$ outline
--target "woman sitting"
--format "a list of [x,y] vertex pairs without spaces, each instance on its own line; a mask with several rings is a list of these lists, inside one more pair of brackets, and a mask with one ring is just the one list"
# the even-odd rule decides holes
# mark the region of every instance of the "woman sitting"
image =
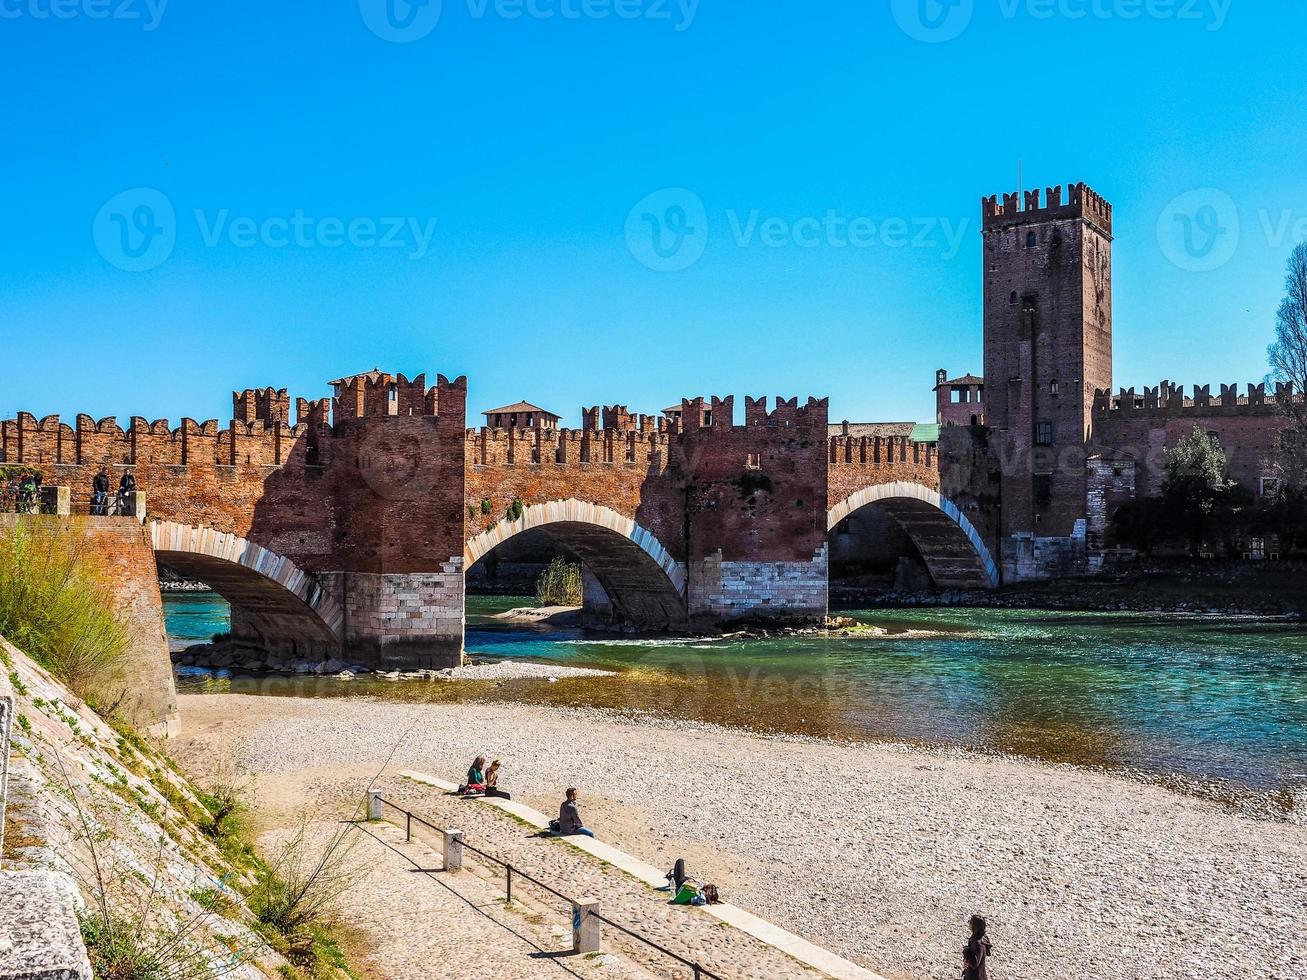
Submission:
[[468,770],[466,784],[459,789],[462,794],[484,793],[486,789],[486,777],[484,773],[485,760],[484,756],[477,756]]
[[511,799],[510,794],[499,789],[498,786],[498,776],[501,765],[501,761],[497,759],[491,762],[485,774],[485,780],[486,784],[485,795],[490,798]]

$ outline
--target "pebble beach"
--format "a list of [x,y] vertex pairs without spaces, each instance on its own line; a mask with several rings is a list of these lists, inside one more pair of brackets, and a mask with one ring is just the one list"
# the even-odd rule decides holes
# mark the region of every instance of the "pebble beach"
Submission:
[[224,695],[181,696],[183,720],[193,753],[221,738],[236,746],[242,764],[288,803],[347,796],[394,752],[388,771],[410,768],[457,780],[477,753],[504,759],[503,786],[532,807],[555,810],[563,787],[580,787],[586,823],[613,845],[661,867],[685,856],[694,874],[719,885],[724,897],[891,979],[956,980],[967,916],[976,911],[987,916],[996,947],[991,977],[1015,980],[1081,976],[1100,978],[1290,978],[1307,973],[1307,826],[1248,818],[1209,802],[1109,773],[1013,758],[895,745],[756,735],[717,727],[572,709],[510,704],[396,704],[368,698],[314,700]]

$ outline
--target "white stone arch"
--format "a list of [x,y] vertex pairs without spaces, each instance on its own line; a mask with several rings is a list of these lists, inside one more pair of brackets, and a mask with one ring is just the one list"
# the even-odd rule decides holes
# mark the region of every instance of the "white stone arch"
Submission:
[[468,540],[465,546],[464,565],[465,571],[500,544],[525,531],[555,524],[583,524],[607,529],[631,541],[660,568],[679,597],[684,600],[686,577],[684,565],[672,558],[663,545],[652,532],[610,508],[597,504],[571,498],[526,506],[517,519],[506,518]]
[[913,482],[897,481],[866,487],[854,493],[831,508],[828,513],[828,532],[859,509],[874,503],[897,500],[916,501],[930,505],[950,520],[966,538],[983,568],[984,575],[991,589],[999,584],[998,568],[982,538],[970,521],[953,502],[933,489]]
[[338,642],[343,638],[345,612],[335,598],[328,594],[311,574],[301,569],[288,559],[237,535],[176,522],[154,520],[149,525],[151,543],[156,554],[194,555],[202,559],[219,561],[241,566],[294,596],[315,615]]

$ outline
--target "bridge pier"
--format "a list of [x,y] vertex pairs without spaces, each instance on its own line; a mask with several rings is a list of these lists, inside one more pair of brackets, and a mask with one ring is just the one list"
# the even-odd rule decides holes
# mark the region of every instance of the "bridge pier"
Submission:
[[457,557],[445,562],[439,572],[377,573],[327,573],[319,576],[327,590],[335,592],[345,612],[344,653],[347,660],[376,669],[440,669],[461,665],[463,650],[464,602],[463,558]]

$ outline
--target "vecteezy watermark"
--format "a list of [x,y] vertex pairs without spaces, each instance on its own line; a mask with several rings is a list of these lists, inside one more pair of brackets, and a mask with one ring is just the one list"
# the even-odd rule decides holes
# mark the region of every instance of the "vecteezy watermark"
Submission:
[[[1219,31],[1227,20],[1233,0],[983,0],[995,4],[1002,19],[1015,20],[1022,17],[1037,21],[1067,20],[1132,21],[1145,19],[1202,25],[1208,31]],[[970,25],[974,17],[976,0],[891,0],[891,12],[900,29],[912,39],[928,43],[942,43],[959,37]]]
[[[467,15],[472,20],[500,19],[509,21],[526,20],[548,21],[553,20],[587,21],[620,20],[670,23],[676,32],[688,31],[696,17],[700,0],[465,0]],[[434,30],[441,18],[441,0],[359,0],[360,13],[369,29],[383,40],[399,43],[409,43],[423,39]]]
[[162,20],[169,0],[0,0],[0,20],[72,20],[76,19],[109,20],[140,23],[144,32],[156,31]]
[[697,263],[706,249],[708,241],[708,219],[705,204],[698,195],[684,188],[667,188],[647,195],[630,210],[625,225],[625,237],[629,251],[642,264],[655,271],[664,272],[682,271]]
[[1183,270],[1197,272],[1211,271],[1224,265],[1235,255],[1240,239],[1240,215],[1235,201],[1226,192],[1213,188],[1200,188],[1182,194],[1171,200],[1159,215],[1156,228],[1157,238],[1163,254],[1175,265]]
[[423,39],[435,29],[441,17],[443,0],[359,0],[359,11],[366,25],[373,33],[383,40],[395,43],[411,43]]
[[[258,217],[234,214],[225,208],[212,211],[196,208],[192,214],[201,244],[206,248],[230,247],[239,249],[338,248],[402,250],[409,259],[420,260],[429,253],[439,219],[408,216],[342,218],[333,216],[315,217],[298,208],[289,214]],[[159,189],[137,187],[114,196],[102,206],[93,223],[93,238],[98,251],[112,265],[127,272],[144,272],[157,268],[169,258],[175,247],[180,226],[172,203]]]
[[961,35],[970,24],[974,13],[974,0],[891,0],[891,12],[900,29],[913,39],[927,43],[943,43],[954,39]]
[[1261,208],[1256,210],[1256,222],[1245,220],[1235,200],[1225,191],[1212,188],[1202,188],[1186,192],[1172,199],[1159,215],[1156,230],[1159,244],[1165,257],[1180,269],[1195,272],[1210,272],[1225,266],[1236,254],[1241,245],[1259,243],[1274,251],[1291,248],[1307,240],[1307,214],[1287,208],[1275,209]]
[[100,254],[112,265],[125,271],[142,272],[156,268],[171,256],[176,241],[177,227],[175,212],[171,201],[161,192],[152,188],[134,188],[116,195],[101,207],[93,223],[93,237]]
[[[846,215],[829,208],[823,214],[794,217],[764,214],[761,209],[732,209],[722,211],[719,221],[733,247],[778,249],[915,248],[938,250],[946,260],[957,256],[969,228],[968,220],[943,217],[892,217],[878,218],[862,215]],[[625,223],[625,239],[631,255],[644,266],[658,272],[677,272],[693,266],[703,255],[709,243],[709,212],[700,196],[685,188],[667,188],[646,196],[631,209]]]
[[421,219],[410,216],[369,217],[363,216],[346,219],[332,216],[314,217],[297,208],[290,216],[272,216],[259,219],[246,216],[232,217],[228,208],[209,213],[198,209],[193,213],[205,247],[217,247],[225,242],[235,248],[248,249],[259,247],[278,249],[291,247],[306,248],[404,249],[409,257],[416,260],[427,256],[439,219]]

